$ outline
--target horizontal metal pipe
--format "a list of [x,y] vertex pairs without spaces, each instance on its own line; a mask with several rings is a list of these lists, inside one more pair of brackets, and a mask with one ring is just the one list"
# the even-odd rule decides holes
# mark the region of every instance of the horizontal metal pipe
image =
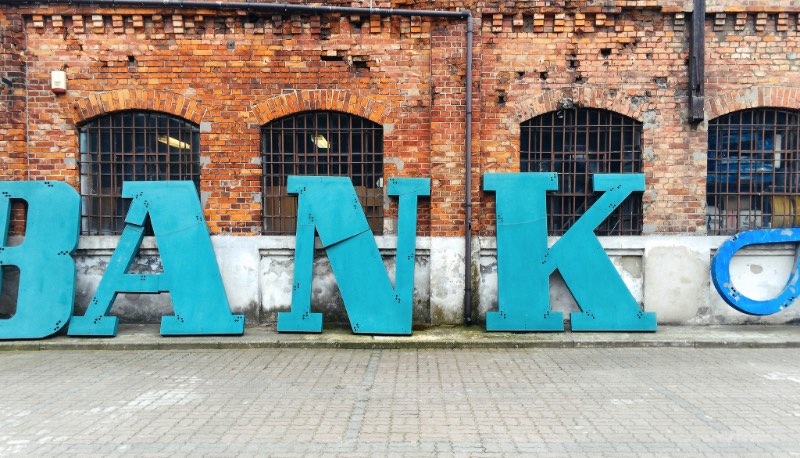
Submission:
[[[160,8],[196,8],[268,11],[283,13],[316,14],[320,13],[354,15],[368,14],[382,16],[403,16],[407,17],[416,16],[449,18],[465,20],[472,15],[466,11],[454,11],[418,10],[383,8],[368,8],[276,3],[264,3],[209,1],[158,0],[49,0],[40,2],[46,4],[83,5],[111,7],[128,6],[134,6]],[[33,6],[37,3],[28,0],[0,0],[0,4],[5,4],[21,6]]]

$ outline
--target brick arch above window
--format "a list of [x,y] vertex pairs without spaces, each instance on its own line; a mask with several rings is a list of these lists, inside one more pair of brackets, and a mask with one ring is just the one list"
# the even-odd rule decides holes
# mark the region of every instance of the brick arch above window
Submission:
[[732,235],[744,230],[793,227],[797,227],[800,216],[800,144],[800,111],[796,108],[768,107],[759,107],[750,109],[738,110],[718,116],[708,122],[707,172],[706,179],[706,216],[708,235]]
[[[632,118],[609,110],[574,106],[551,111],[526,120],[520,123],[520,172],[540,172],[557,173],[558,187],[547,193],[548,235],[563,235],[596,202],[601,194],[594,192],[592,183],[594,174],[638,174],[642,172],[641,142],[643,123]],[[642,194],[638,192],[632,194],[594,230],[599,235],[641,235],[643,223]]]
[[384,175],[384,129],[382,125],[356,115],[330,110],[315,110],[296,113],[273,120],[262,126],[262,193],[264,234],[275,235],[289,235],[295,232],[297,225],[297,199],[287,194],[287,178],[292,175],[327,176],[349,177],[354,188],[373,233],[379,234],[383,233],[384,201],[383,179]]
[[123,89],[98,93],[73,101],[71,105],[74,123],[80,124],[106,114],[128,110],[142,110],[162,112],[173,115],[194,123],[199,124],[207,111],[206,107],[197,101],[171,92],[151,90]]
[[[133,181],[164,181],[171,180],[192,181],[199,192],[200,182],[200,134],[198,125],[178,116],[152,110],[119,110],[96,117],[83,123],[79,129],[80,161],[80,192],[82,200],[82,233],[86,235],[119,235],[124,227],[124,219],[130,203],[122,197],[123,183]],[[146,224],[145,233],[152,233],[152,228]]]
[[719,92],[711,95],[705,102],[705,112],[707,120],[712,120],[730,113],[747,109],[771,107],[776,108],[800,109],[800,88],[773,86],[769,87],[753,87]]
[[310,90],[285,94],[268,99],[253,106],[252,110],[259,124],[264,125],[279,118],[306,111],[334,111],[346,113],[361,117],[382,125],[390,124],[394,122],[393,114],[388,106],[375,100],[345,91],[335,90]]
[[587,87],[570,90],[549,90],[519,102],[514,114],[517,125],[522,122],[543,114],[565,108],[564,103],[571,103],[576,107],[608,110],[626,116],[639,122],[643,122],[643,115],[645,111],[651,108],[649,102],[638,103],[630,96],[622,91],[612,90],[604,88],[595,88]]

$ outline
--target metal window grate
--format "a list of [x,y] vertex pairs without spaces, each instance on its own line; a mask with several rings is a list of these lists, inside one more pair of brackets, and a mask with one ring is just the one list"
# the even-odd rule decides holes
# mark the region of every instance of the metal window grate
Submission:
[[262,128],[264,213],[264,234],[294,234],[296,229],[297,197],[287,195],[287,176],[292,175],[325,176],[350,176],[372,231],[377,234],[383,233],[383,127],[366,119],[344,113],[328,111],[316,111],[297,114],[271,122]]
[[729,235],[745,230],[765,228],[798,227],[800,220],[800,179],[798,160],[800,152],[800,111],[765,108],[740,111],[728,114],[709,122],[708,128],[707,185],[707,228],[710,235]]
[[[145,111],[124,111],[103,116],[87,123],[80,128],[82,220],[82,235],[113,235],[121,233],[130,201],[121,198],[123,181],[191,180],[199,190],[200,174],[199,151],[199,127],[177,117],[162,113]],[[153,234],[148,224],[147,233]]]
[[[548,233],[552,235],[563,235],[582,214],[602,195],[593,191],[592,175],[604,173],[641,173],[641,138],[642,124],[630,118],[605,110],[577,108],[561,110],[544,114],[521,123],[520,152],[521,172],[557,172],[559,177],[559,190],[547,194]],[[641,235],[643,218],[642,207],[642,193],[633,193],[594,231],[599,235]]]

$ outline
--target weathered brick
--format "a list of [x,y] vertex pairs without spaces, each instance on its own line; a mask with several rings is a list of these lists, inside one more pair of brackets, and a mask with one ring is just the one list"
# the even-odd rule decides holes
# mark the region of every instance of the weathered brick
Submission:
[[[149,109],[165,111],[214,128],[201,133],[201,154],[208,159],[201,170],[201,190],[207,198],[206,215],[213,233],[259,233],[262,207],[251,195],[260,190],[260,125],[303,110],[326,109],[350,112],[387,126],[384,135],[385,172],[402,176],[430,176],[434,183],[431,198],[422,203],[420,227],[422,234],[460,235],[464,225],[464,23],[418,17],[389,19],[367,14],[356,16],[307,16],[146,7],[93,9],[65,4],[51,10],[32,4],[15,13],[0,12],[0,26],[9,39],[3,45],[5,75],[19,74],[12,88],[0,92],[1,101],[16,109],[1,114],[0,151],[8,167],[0,170],[0,178],[62,179],[79,188],[79,174],[78,155],[75,127],[84,121],[114,110]],[[568,9],[557,6],[489,3],[475,19],[473,161],[474,228],[486,234],[494,232],[493,197],[480,191],[481,173],[519,171],[519,122],[560,108],[565,101],[618,112],[644,123],[642,145],[647,183],[645,222],[656,233],[702,233],[705,226],[705,131],[687,123],[686,12],[681,1],[632,1],[589,6],[579,2]],[[708,117],[754,106],[799,107],[798,12],[783,0],[770,7],[710,7],[706,25],[706,95]],[[49,71],[67,65],[69,93],[55,97],[49,89]],[[386,211],[389,218],[397,216],[394,203]],[[433,4],[450,10],[463,4]]]

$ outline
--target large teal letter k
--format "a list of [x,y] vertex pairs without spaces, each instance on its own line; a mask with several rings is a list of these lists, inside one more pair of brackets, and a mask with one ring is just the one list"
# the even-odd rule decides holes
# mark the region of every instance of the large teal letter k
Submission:
[[594,175],[594,190],[605,192],[552,247],[548,250],[545,199],[545,191],[557,189],[556,173],[522,173],[518,174],[485,174],[484,189],[496,192],[498,285],[498,312],[487,312],[487,331],[564,331],[562,313],[551,311],[549,301],[549,277],[557,268],[581,309],[571,314],[572,331],[654,331],[657,327],[655,313],[643,311],[627,288],[593,232],[596,227],[633,192],[644,190],[644,176],[640,174],[618,174]]

